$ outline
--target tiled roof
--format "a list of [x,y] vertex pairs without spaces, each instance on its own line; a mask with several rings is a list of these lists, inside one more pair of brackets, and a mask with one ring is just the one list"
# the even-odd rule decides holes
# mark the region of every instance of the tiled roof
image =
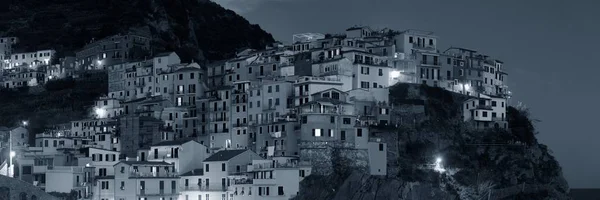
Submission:
[[170,146],[181,145],[190,141],[196,141],[192,139],[184,139],[182,140],[168,141],[164,141],[157,143],[151,146]]
[[175,71],[176,72],[181,72],[194,71],[198,71],[202,70],[200,68],[190,67],[183,67],[185,68],[181,68]]
[[204,175],[204,173],[203,169],[199,168],[200,169],[195,169],[185,173],[180,176],[200,176]]
[[227,161],[238,155],[242,154],[243,153],[248,150],[223,150],[216,153],[204,160],[205,162],[220,161]]

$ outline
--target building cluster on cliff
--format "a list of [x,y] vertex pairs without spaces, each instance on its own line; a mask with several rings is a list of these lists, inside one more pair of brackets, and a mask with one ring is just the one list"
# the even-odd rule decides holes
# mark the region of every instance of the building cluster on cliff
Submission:
[[144,59],[136,59],[151,47],[150,38],[137,34],[118,35],[91,42],[72,57],[59,58],[59,64],[52,65],[48,62],[56,52],[50,50],[19,54],[11,51],[11,44],[18,42],[17,38],[4,38],[2,42],[11,41],[4,48],[1,82],[3,87],[35,86],[49,80],[75,76],[79,70],[100,70],[108,73],[108,95],[97,100],[90,118],[57,125],[35,136],[35,142],[29,146],[27,130],[23,127],[0,129],[14,154],[16,162],[3,165],[7,174],[43,188],[48,192],[76,192],[80,199],[183,199],[187,200],[238,199],[288,199],[298,194],[300,181],[310,174],[327,174],[332,172],[335,160],[332,154],[352,159],[354,167],[374,175],[387,175],[387,142],[371,136],[373,125],[396,126],[401,122],[393,114],[398,108],[389,101],[389,87],[397,83],[423,84],[470,96],[463,106],[463,119],[481,128],[507,128],[505,113],[509,95],[503,63],[473,50],[452,47],[444,51],[437,50],[438,39],[432,32],[416,31],[373,30],[368,27],[351,27],[342,34],[307,33],[294,35],[292,45],[274,44],[263,50],[245,49],[234,58],[204,65],[183,62],[175,52],[157,53]]

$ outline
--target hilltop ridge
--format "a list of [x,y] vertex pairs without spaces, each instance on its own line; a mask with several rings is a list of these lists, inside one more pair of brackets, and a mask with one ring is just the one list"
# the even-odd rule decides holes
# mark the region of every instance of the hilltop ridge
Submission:
[[273,37],[258,26],[250,23],[245,19],[234,12],[226,9],[211,1],[187,0],[50,0],[43,1],[32,0],[5,0],[0,11],[0,36],[18,36],[20,40],[19,47],[23,51],[29,51],[41,49],[56,49],[60,56],[71,55],[82,47],[93,38],[100,39],[111,35],[128,32],[132,28],[148,30],[152,36],[154,52],[175,51],[186,60],[194,59],[195,61],[216,60],[233,57],[239,48],[263,48],[274,41]]

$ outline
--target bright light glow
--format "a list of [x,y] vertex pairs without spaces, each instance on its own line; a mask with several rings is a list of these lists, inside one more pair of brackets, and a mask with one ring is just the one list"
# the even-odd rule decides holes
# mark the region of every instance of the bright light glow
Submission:
[[437,157],[436,160],[435,164],[434,165],[434,170],[440,173],[442,173],[446,171],[443,167],[442,164],[442,159],[441,157]]
[[97,63],[99,65],[101,65],[102,61],[100,60],[98,60]]
[[470,85],[469,84],[465,84],[464,86],[465,90],[470,90]]
[[88,163],[84,166],[89,167],[91,166],[90,163]]
[[106,109],[102,108],[100,108],[96,107],[95,109],[94,107],[94,112],[97,118],[106,118],[108,113]]
[[53,76],[50,76],[47,78],[52,79],[53,79]]
[[24,126],[28,126],[28,121],[22,121],[22,125]]
[[400,72],[398,71],[391,71],[390,73],[390,77],[393,78],[398,78],[400,76]]
[[12,158],[16,156],[16,152],[15,151],[11,151],[10,154],[11,159]]

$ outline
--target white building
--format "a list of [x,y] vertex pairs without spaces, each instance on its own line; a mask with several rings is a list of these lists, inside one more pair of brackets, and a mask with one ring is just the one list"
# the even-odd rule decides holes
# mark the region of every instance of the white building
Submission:
[[46,181],[52,184],[46,184],[45,191],[48,192],[69,193],[75,191],[78,195],[78,199],[91,199],[93,195],[91,195],[93,183],[93,167],[79,166],[48,166],[48,170],[46,172]]
[[38,50],[40,51],[31,52],[17,53],[13,53],[10,58],[11,58],[10,63],[8,68],[13,68],[17,67],[24,66],[35,69],[39,66],[45,65],[49,65],[52,59],[56,53],[56,51],[52,50]]
[[136,161],[121,161],[114,165],[115,176],[114,177],[114,185],[110,185],[110,181],[107,181],[107,187],[102,187],[102,184],[98,183],[97,190],[101,191],[104,190],[114,191],[114,199],[135,199],[154,200],[177,199],[179,196],[179,177],[178,173],[175,169],[174,165],[164,162]]
[[[160,142],[151,146],[146,159],[149,161],[162,161],[173,164],[177,172],[181,173],[185,173],[193,170],[202,166],[202,161],[209,156],[209,151],[207,147],[194,140],[188,139],[187,140],[167,141]],[[144,157],[141,154],[140,157]]]
[[506,116],[506,99],[496,96],[479,95],[481,96],[478,98],[472,98],[468,100],[463,103],[463,117],[464,121],[473,122],[474,126],[478,128],[502,128],[506,129],[508,126]]
[[311,174],[311,167],[306,165],[301,165],[296,157],[275,157],[267,160],[253,160],[251,164],[248,165],[248,171],[243,174],[247,175],[239,177],[233,180],[233,184],[228,188],[229,197],[235,199],[248,200],[271,199],[276,199],[285,200],[293,198],[298,194],[300,187],[300,182],[307,176]]
[[232,178],[237,175],[247,171],[248,166],[254,159],[261,159],[257,154],[249,150],[222,150],[212,155],[204,160],[203,173],[201,173],[196,170],[192,172],[184,173],[185,175],[182,180],[184,188],[183,186],[181,193],[184,200],[186,196],[190,200],[221,200],[229,196],[228,188],[232,185]]

